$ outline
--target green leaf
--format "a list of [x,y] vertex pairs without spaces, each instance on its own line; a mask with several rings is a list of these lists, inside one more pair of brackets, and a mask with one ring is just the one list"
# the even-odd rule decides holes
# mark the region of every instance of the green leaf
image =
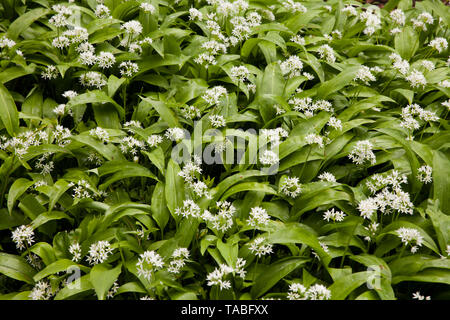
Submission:
[[104,183],[99,186],[99,189],[104,190],[113,183],[120,180],[127,178],[136,177],[147,177],[156,180],[158,180],[156,176],[147,168],[137,163],[126,161],[109,161],[102,165],[98,170],[99,174],[101,177],[105,175],[113,173],[113,175],[105,180]]
[[109,290],[117,279],[121,272],[122,265],[120,263],[114,268],[109,268],[103,264],[98,264],[94,266],[91,270],[90,275],[90,280],[99,300],[104,300]]
[[405,26],[401,32],[395,35],[394,41],[394,45],[395,49],[402,58],[406,60],[410,60],[414,56],[415,52],[419,49],[419,37],[415,30],[410,26]]
[[254,284],[251,289],[251,295],[254,300],[264,294],[283,278],[296,269],[308,262],[309,260],[308,258],[300,257],[290,257],[288,258],[280,259],[264,269],[264,271],[260,273],[256,279]]
[[176,116],[173,110],[167,106],[167,104],[163,101],[153,100],[150,98],[145,97],[141,97],[142,100],[148,103],[156,110],[163,120],[167,122],[170,127],[180,127],[180,125]]
[[350,275],[340,278],[336,281],[328,288],[331,292],[331,299],[336,300],[343,300],[354,290],[369,280],[373,272],[367,271],[363,272],[354,273]]
[[162,182],[158,182],[156,185],[152,195],[151,208],[152,212],[152,216],[160,228],[162,230],[163,230],[170,218],[170,213],[166,205],[165,191],[165,187]]
[[51,11],[45,8],[37,8],[28,11],[21,15],[11,23],[9,27],[7,32],[7,36],[11,39],[16,40],[20,34],[29,28],[32,23],[40,18],[45,15],[49,14]]
[[68,285],[67,285],[59,291],[58,292],[55,297],[54,300],[62,300],[67,299],[76,295],[93,289],[93,287],[89,279],[90,279],[90,274],[87,274],[75,280]]
[[70,99],[67,105],[69,107],[73,107],[77,105],[91,103],[101,103],[99,104],[109,103],[113,104],[121,117],[122,118],[124,117],[125,113],[124,109],[110,97],[104,92],[99,90],[93,90],[76,96]]
[[72,270],[76,268],[78,268],[88,273],[89,269],[89,268],[76,263],[70,260],[66,259],[60,259],[48,265],[42,270],[35,274],[33,278],[35,282],[37,282],[51,275],[56,274],[60,272],[68,272],[68,270]]
[[24,178],[18,178],[20,179],[15,180],[13,184],[11,186],[8,193],[8,197],[7,204],[9,213],[11,214],[14,205],[17,199],[30,187],[34,184],[34,182]]
[[167,206],[170,211],[172,215],[175,215],[175,209],[183,206],[183,200],[185,199],[184,182],[182,177],[178,175],[180,169],[177,163],[170,159],[167,166],[166,173],[165,193],[165,197],[167,201]]
[[15,136],[15,135],[19,129],[19,115],[13,98],[9,92],[4,85],[0,83],[0,119],[10,136]]
[[1,273],[11,278],[31,284],[34,284],[33,277],[36,272],[26,261],[25,259],[19,256],[6,253],[0,252],[0,273]]
[[356,74],[360,67],[352,66],[348,66],[342,72],[335,76],[331,79],[321,84],[317,90],[317,98],[324,99],[331,94],[338,91],[346,86],[352,82]]

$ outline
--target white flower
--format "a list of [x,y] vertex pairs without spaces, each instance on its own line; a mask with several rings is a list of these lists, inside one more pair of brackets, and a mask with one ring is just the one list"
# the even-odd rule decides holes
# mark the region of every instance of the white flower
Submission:
[[52,80],[50,79],[55,79],[58,77],[59,73],[56,67],[57,66],[52,65],[48,65],[46,69],[42,73],[41,75],[43,79]]
[[260,162],[264,165],[274,165],[279,163],[279,159],[278,154],[270,150],[266,150],[260,154],[259,158]]
[[411,20],[413,24],[414,28],[420,28],[424,31],[427,31],[427,24],[433,24],[434,20],[433,16],[429,13],[427,12],[423,12],[416,18],[418,19],[411,19]]
[[329,120],[327,124],[329,126],[333,128],[338,130],[342,130],[342,124],[341,120],[338,119],[332,116]]
[[273,252],[272,247],[273,249],[273,245],[269,243],[266,243],[266,239],[263,237],[258,237],[250,244],[249,249],[252,253],[259,257],[269,254]]
[[282,138],[288,137],[289,133],[285,130],[283,128],[279,127],[280,128],[272,129],[261,129],[260,134],[260,139],[265,140],[267,140],[272,146],[276,146],[280,144]]
[[413,70],[407,78],[406,76],[406,80],[410,82],[410,85],[414,88],[421,86],[424,87],[427,83],[426,79],[422,73],[415,69],[413,69]]
[[159,145],[162,141],[163,140],[162,136],[154,134],[154,135],[149,136],[147,139],[147,144],[151,147],[155,147]]
[[228,95],[227,91],[224,87],[220,86],[216,86],[214,87],[206,90],[205,94],[201,97],[210,104],[219,104],[221,98],[223,97],[227,97]]
[[324,172],[318,176],[318,179],[322,181],[332,182],[336,182],[336,179],[334,175],[328,172]]
[[408,61],[402,59],[398,54],[394,53],[393,52],[390,56],[390,59],[393,60],[393,67],[395,70],[403,75],[405,75],[408,73],[410,66],[408,62]]
[[418,174],[417,176],[418,180],[426,184],[432,182],[432,167],[431,167],[427,165],[423,165],[425,166],[421,166],[418,170]]
[[182,139],[185,137],[185,133],[183,129],[178,127],[173,127],[175,128],[168,128],[165,133],[165,136],[169,139],[173,141],[177,141]]
[[366,219],[371,219],[372,215],[377,212],[378,208],[378,206],[377,202],[375,198],[368,198],[366,199],[361,201],[358,206],[358,210],[359,210],[362,217]]
[[438,84],[438,85],[443,87],[446,88],[450,88],[450,81],[448,80],[442,80],[444,81],[440,81]]
[[46,281],[42,280],[38,282],[37,282],[31,291],[28,297],[32,300],[49,300],[53,295],[52,289],[50,284]]
[[171,273],[178,274],[185,265],[186,261],[189,257],[190,253],[188,249],[186,248],[179,248],[175,249],[172,255],[171,260],[169,264],[168,271]]
[[228,280],[223,279],[226,277],[226,276],[234,271],[231,267],[223,264],[218,268],[208,274],[206,280],[208,281],[207,284],[209,286],[218,285],[220,289],[221,290],[226,289],[230,289],[231,287],[231,282]]
[[305,39],[300,35],[294,35],[296,36],[292,36],[290,40],[291,41],[299,45],[305,45]]
[[124,29],[125,31],[126,32],[133,35],[138,35],[142,33],[143,28],[140,22],[136,20],[130,20],[132,21],[125,22],[121,27],[121,29]]
[[367,85],[369,85],[369,81],[376,81],[376,77],[372,74],[370,68],[366,66],[361,66],[361,67],[358,71],[354,79],[353,80],[355,81],[360,80]]
[[326,211],[323,216],[323,219],[327,221],[327,223],[330,219],[334,221],[333,222],[337,221],[339,222],[343,221],[345,216],[346,216],[344,212],[340,211],[336,211],[333,207],[332,209]]
[[357,16],[358,14],[356,8],[349,4],[346,4],[344,8],[341,11],[351,16]]
[[71,244],[69,248],[69,252],[71,253],[73,257],[72,256],[72,261],[77,262],[81,260],[81,248],[79,243],[77,242],[75,242]]
[[100,4],[96,6],[94,13],[96,17],[101,19],[105,19],[110,17],[110,11],[108,7],[102,4]]
[[138,276],[143,277],[149,281],[151,281],[154,272],[163,268],[164,267],[164,263],[162,258],[159,254],[154,251],[146,251],[140,255],[136,264]]
[[111,68],[114,64],[116,61],[115,56],[110,52],[103,51],[101,52],[100,52],[97,58],[97,63],[100,68],[104,69]]
[[359,165],[363,164],[366,160],[370,162],[371,164],[375,164],[376,162],[376,157],[372,150],[373,146],[368,140],[361,140],[363,141],[358,141],[352,150],[348,157],[355,163]]
[[365,21],[365,25],[366,27],[363,31],[364,34],[368,35],[372,35],[376,30],[380,28],[381,24],[381,21],[379,15],[378,17],[378,12],[376,12],[371,8],[370,8],[365,11],[361,12],[359,18],[360,16],[361,21]]
[[130,61],[123,61],[119,66],[121,75],[129,78],[130,77],[131,77],[136,73],[138,72],[139,68],[137,64]]
[[88,40],[89,35],[88,30],[82,27],[76,26],[74,28],[66,31],[61,35],[68,37],[70,39],[71,43],[75,44],[83,42]]
[[295,198],[301,193],[302,189],[301,190],[301,185],[299,182],[299,178],[297,177],[286,177],[280,184],[280,191],[286,195],[290,197]]
[[255,228],[262,226],[266,226],[270,220],[270,216],[268,215],[266,210],[260,207],[253,207],[250,212],[250,216],[247,221],[247,223],[251,226]]
[[64,97],[70,99],[75,97],[79,94],[78,93],[72,90],[67,90],[69,91],[65,91],[62,95]]
[[95,129],[91,129],[89,132],[90,135],[95,138],[105,143],[109,142],[109,135],[107,131],[100,127],[96,127]]
[[299,57],[295,55],[291,55],[288,59],[281,63],[280,62],[280,67],[283,74],[284,75],[288,75],[289,79],[290,78],[301,75],[301,71],[303,67],[303,64]]
[[[413,228],[408,228],[402,227],[398,229],[397,228],[396,232],[398,236],[405,245],[405,246],[410,245],[412,246],[411,250],[414,254],[417,250],[417,246],[418,247],[422,246],[423,238],[423,237],[417,229]],[[414,243],[414,246],[411,245]]]
[[107,259],[109,254],[111,254],[113,249],[111,247],[110,243],[107,241],[98,241],[90,246],[89,250],[89,254],[87,258],[87,261],[92,265],[105,262]]
[[222,127],[226,126],[226,122],[224,117],[220,115],[213,115],[209,116],[210,121],[212,126],[216,128]]
[[149,3],[144,2],[140,4],[140,9],[141,9],[145,12],[147,13],[154,14],[156,10],[156,9],[153,5]]
[[402,31],[402,29],[397,27],[392,29],[391,28],[390,33],[391,35],[395,35],[401,33]]
[[93,45],[88,42],[83,42],[77,46],[76,50],[78,53],[89,52],[87,51],[94,53],[95,51],[95,49]]
[[306,295],[310,300],[329,300],[331,297],[331,292],[325,286],[318,284],[317,284],[310,287],[307,292]]
[[16,44],[16,42],[10,39],[5,36],[4,36],[0,38],[0,49],[2,49],[6,47],[11,48],[15,46]]
[[235,211],[236,213],[236,209],[230,202],[224,201],[215,202],[218,209],[217,214],[212,214],[207,210],[204,211],[202,217],[206,222],[211,224],[213,229],[224,232],[231,228],[233,225],[233,218]]
[[422,300],[431,300],[431,297],[430,296],[426,296],[426,297],[421,295],[420,292],[421,291],[416,291],[418,292],[413,293],[413,297],[412,297],[413,299]]
[[318,144],[319,147],[322,148],[324,147],[323,138],[322,136],[312,133],[311,133],[305,136],[305,138],[306,144],[310,145],[314,144]]
[[190,8],[189,11],[189,19],[192,20],[198,19],[200,21],[204,20],[203,19],[203,14],[198,10],[194,8]]
[[433,62],[428,60],[424,60],[420,62],[422,63],[421,64],[426,70],[431,71],[435,69],[435,66]]
[[196,181],[198,182],[191,182],[189,186],[198,197],[200,197],[204,196],[208,198],[210,198],[210,194],[207,186],[204,182],[200,181]]
[[53,46],[56,48],[62,49],[66,47],[69,47],[71,43],[69,39],[65,36],[60,36],[58,37],[53,39],[52,43],[52,47]]
[[183,207],[179,208],[181,207],[175,209],[175,213],[176,215],[180,215],[186,218],[192,217],[195,218],[200,217],[200,207],[192,200],[184,200],[183,203]]
[[65,114],[65,110],[66,106],[65,104],[59,104],[58,106],[53,109],[53,111],[55,114],[59,116],[63,116]]
[[293,13],[299,12],[304,13],[308,12],[307,11],[306,7],[301,4],[300,2],[296,2],[292,0],[285,0],[283,3],[284,8]]
[[80,83],[85,86],[96,87],[100,89],[107,84],[107,81],[104,79],[102,74],[98,72],[91,71],[86,73],[85,73],[80,76]]
[[21,226],[16,228],[12,233],[12,239],[16,244],[17,249],[21,250],[25,248],[25,243],[27,243],[30,247],[34,241],[34,232],[32,227],[31,226],[21,225]]
[[448,43],[446,39],[441,37],[438,37],[430,41],[429,46],[433,48],[439,52],[440,53],[444,51],[448,48]]
[[250,72],[249,71],[247,67],[243,66],[233,66],[230,71],[230,75],[232,80],[234,81],[243,82],[249,79]]
[[404,12],[400,9],[396,9],[390,12],[390,17],[394,22],[395,23],[402,26],[405,24],[405,20],[406,18]]
[[333,63],[336,61],[336,57],[335,56],[334,51],[329,45],[325,44],[318,48],[318,52],[321,59],[325,59],[328,63]]
[[123,138],[120,142],[120,148],[123,154],[129,154],[134,156],[137,155],[138,149],[142,149],[145,148],[145,143],[142,141],[138,140],[133,137],[128,136]]

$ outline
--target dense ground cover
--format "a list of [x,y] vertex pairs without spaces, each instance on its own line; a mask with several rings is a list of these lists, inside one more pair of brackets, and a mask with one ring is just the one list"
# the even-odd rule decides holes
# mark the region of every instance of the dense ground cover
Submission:
[[4,0],[0,1],[0,201],[0,299],[429,299],[450,299],[450,174],[448,113],[450,108],[448,31],[450,11],[442,2],[429,0],[413,3],[408,0],[389,0],[383,8],[354,1],[233,0],[167,1],[76,0],[67,2],[48,0]]

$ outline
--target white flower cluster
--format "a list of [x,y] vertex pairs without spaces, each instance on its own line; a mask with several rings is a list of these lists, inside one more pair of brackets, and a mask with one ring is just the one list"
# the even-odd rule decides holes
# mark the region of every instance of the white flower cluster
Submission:
[[296,55],[293,55],[289,57],[289,58],[282,62],[279,62],[281,70],[284,76],[286,76],[290,78],[296,77],[301,75],[301,71],[303,68],[303,63],[300,58]]
[[408,130],[409,134],[408,140],[412,140],[413,138],[412,133],[416,130],[420,128],[421,126],[419,122],[415,117],[416,117],[420,120],[427,122],[435,121],[439,121],[439,117],[433,112],[422,108],[417,104],[412,104],[402,108],[402,115],[401,113],[402,120],[400,126]]
[[364,84],[369,85],[369,81],[376,81],[376,77],[371,73],[371,69],[369,67],[365,66],[361,66],[361,67],[357,72],[353,80],[356,81],[361,80]]
[[416,291],[418,292],[413,293],[412,299],[421,300],[431,300],[431,297],[430,296],[426,296],[426,297],[421,295],[420,292],[421,291]]
[[324,44],[318,48],[318,52],[321,59],[323,59],[327,61],[327,63],[333,63],[336,61],[336,57],[333,48],[326,44]]
[[206,280],[208,281],[206,285],[211,286],[215,285],[219,286],[220,290],[227,289],[231,289],[231,281],[225,278],[230,274],[235,274],[242,278],[245,278],[246,272],[244,268],[246,262],[243,258],[238,258],[236,264],[234,268],[224,264],[222,264],[217,268],[213,271],[208,274]]
[[413,69],[410,74],[406,77],[406,79],[410,84],[412,88],[420,87],[424,88],[426,86],[427,82],[426,78],[425,77],[422,72],[418,71],[417,69]]
[[194,217],[192,218],[197,218],[201,216],[201,210],[199,206],[192,200],[184,200],[183,203],[183,207],[179,207],[175,209],[175,214],[183,216],[185,218]]
[[403,26],[405,23],[406,18],[404,12],[400,9],[396,9],[392,11],[391,11],[389,15],[393,22],[396,24]]
[[325,147],[324,146],[324,144],[323,137],[319,135],[314,133],[311,133],[305,136],[305,141],[307,145],[311,145],[316,144],[321,148]]
[[413,27],[422,29],[423,31],[427,31],[427,24],[433,24],[434,20],[433,16],[429,13],[428,12],[424,12],[420,14],[419,15],[416,19],[411,19],[412,24],[413,22]]
[[438,37],[430,41],[429,46],[438,51],[438,53],[442,53],[444,51],[448,48],[448,43],[446,39],[441,37]]
[[126,77],[129,78],[131,77],[139,71],[139,68],[137,64],[130,61],[123,61],[119,66],[121,75]]
[[72,10],[68,7],[61,4],[57,4],[52,6],[52,10],[58,13],[54,15],[49,19],[49,23],[59,28],[62,27],[67,26],[69,22],[69,18],[72,14]]
[[329,101],[325,100],[319,100],[313,101],[310,97],[304,98],[298,98],[294,97],[287,102],[293,106],[294,111],[301,112],[308,118],[314,116],[315,112],[321,111],[334,112],[332,105]]
[[[32,146],[38,146],[45,143],[48,143],[48,136],[47,132],[43,130],[36,129],[23,132],[19,134],[15,137],[9,139],[4,136],[0,136],[0,149],[6,151],[14,153],[17,157],[21,159],[28,153],[28,149]],[[57,131],[54,131],[54,134],[57,134]]]
[[348,156],[352,161],[358,165],[361,165],[368,161],[372,164],[376,164],[376,157],[372,150],[373,146],[371,142],[367,140],[360,140],[362,141],[358,141]]
[[401,184],[406,183],[407,181],[406,176],[400,174],[394,170],[390,175],[384,176],[378,174],[373,176],[367,183],[367,185],[373,194],[381,188],[383,189],[373,196],[361,201],[358,206],[361,216],[367,219],[372,219],[372,217],[378,210],[384,214],[388,214],[394,212],[413,215],[414,206],[410,199],[410,196],[408,192],[404,192],[401,188]]
[[259,257],[269,254],[273,253],[273,246],[271,243],[267,243],[267,242],[266,238],[262,237],[258,237],[254,240],[253,240],[249,246],[249,250],[254,254]]
[[91,129],[89,132],[90,136],[91,136],[105,143],[109,142],[110,137],[109,136],[108,132],[104,129],[100,127],[96,127],[95,129]]
[[262,165],[270,165],[268,166],[277,165],[279,162],[279,158],[277,153],[271,150],[265,150],[262,152],[260,152],[259,159]]
[[71,244],[68,250],[69,250],[69,253],[72,254],[72,261],[76,262],[80,261],[82,257],[81,255],[82,253],[80,244],[77,242],[75,242]]
[[212,228],[218,231],[224,232],[230,229],[233,225],[233,217],[237,209],[229,202],[225,201],[220,201],[215,203],[218,209],[216,214],[212,214],[209,210],[205,210],[202,217],[206,223],[210,223],[212,226]]
[[259,138],[262,146],[264,142],[270,143],[272,147],[278,146],[281,142],[282,138],[284,138],[288,137],[289,133],[284,129],[280,127],[279,128],[273,129],[261,129],[260,132]]
[[361,12],[359,17],[361,21],[364,21],[366,27],[363,31],[364,34],[368,35],[372,35],[376,30],[381,28],[381,19],[380,19],[378,11],[376,13],[374,9],[370,8],[365,11]]
[[323,219],[327,221],[328,222],[331,220],[333,220],[333,222],[341,222],[343,221],[345,216],[346,216],[344,212],[336,210],[333,208],[331,209],[326,211],[323,216]]
[[42,280],[36,283],[30,293],[28,297],[32,300],[49,300],[53,295],[54,294],[51,286],[49,282]]
[[282,5],[285,8],[292,13],[296,13],[298,12],[302,13],[306,13],[307,11],[306,7],[302,4],[300,2],[296,2],[293,0],[285,0]]
[[136,156],[139,150],[142,149],[146,149],[145,142],[144,142],[133,137],[129,136],[122,138],[119,145],[120,149],[123,154],[128,155]]
[[151,282],[154,272],[163,268],[164,267],[164,263],[162,258],[159,254],[152,250],[151,251],[147,250],[138,258],[138,262],[136,264],[138,276],[143,277],[147,280]]
[[213,39],[214,40],[209,40],[203,43],[201,47],[207,51],[201,53],[198,57],[193,60],[197,63],[205,66],[207,69],[209,65],[216,65],[217,61],[216,58],[220,53],[224,54],[228,53],[227,52],[228,43],[223,43]]
[[100,89],[107,84],[107,82],[105,78],[104,80],[104,75],[98,72],[92,71],[90,71],[85,73],[80,76],[80,82],[83,86],[94,87]]
[[18,227],[13,231],[12,232],[12,239],[16,244],[17,249],[21,250],[25,249],[26,245],[31,246],[35,240],[34,239],[34,232],[32,226],[22,225]]
[[111,248],[111,244],[107,241],[98,241],[98,242],[91,244],[90,248],[89,249],[87,260],[89,264],[93,265],[105,262],[108,258],[108,256],[112,253],[113,249]]
[[185,248],[178,248],[176,249],[175,249],[171,257],[168,268],[168,272],[176,274],[180,273],[181,269],[185,266],[186,262],[190,255],[189,249]]
[[318,177],[319,180],[323,181],[332,182],[336,182],[336,178],[332,173],[328,172],[322,172]]
[[210,89],[207,89],[205,93],[202,97],[206,102],[210,104],[214,104],[218,105],[219,104],[222,97],[228,98],[228,94],[227,89],[221,86],[216,86]]
[[426,184],[432,182],[432,167],[431,167],[427,165],[424,165],[419,168],[418,169],[417,179],[422,182]]
[[405,76],[409,71],[410,65],[407,60],[403,60],[400,55],[396,54],[397,53],[392,53],[389,57],[392,61],[393,59],[393,67],[396,71]]
[[247,221],[247,223],[251,226],[255,228],[258,228],[263,226],[267,226],[270,220],[270,217],[265,209],[260,207],[253,207],[250,212],[250,215]]
[[299,283],[293,283],[289,286],[289,290],[286,297],[290,300],[329,300],[331,297],[331,292],[324,286],[320,284],[316,284],[306,289],[306,287]]
[[417,229],[413,228],[408,228],[402,227],[398,229],[397,228],[396,232],[398,236],[404,244],[406,246],[411,245],[411,251],[412,253],[416,253],[418,249],[422,246],[423,241],[423,237],[419,231]]
[[299,178],[297,177],[287,177],[281,181],[279,186],[280,192],[290,197],[295,198],[300,194],[302,190],[301,185],[299,182]]
[[73,182],[69,183],[69,187],[74,187],[73,192],[73,198],[75,199],[92,198],[92,194],[90,190],[91,186],[90,185],[86,180],[82,179],[75,183]]
[[216,128],[225,127],[226,125],[226,121],[224,117],[220,115],[213,115],[209,116],[210,121],[212,126]]

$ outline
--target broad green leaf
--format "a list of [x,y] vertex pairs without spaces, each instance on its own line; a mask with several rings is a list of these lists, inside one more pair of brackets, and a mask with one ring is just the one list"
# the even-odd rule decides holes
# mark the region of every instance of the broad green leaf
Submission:
[[269,290],[282,279],[290,273],[305,264],[310,259],[303,257],[290,257],[288,258],[280,259],[264,269],[264,271],[260,273],[256,279],[254,284],[251,289],[251,294],[253,299],[258,298]]
[[30,187],[34,184],[34,182],[24,178],[20,178],[16,180],[15,180],[11,186],[8,193],[8,199],[7,204],[9,213],[11,214],[14,205],[17,199]]
[[6,87],[2,84],[0,84],[0,119],[10,136],[15,136],[19,128],[19,117],[17,109],[13,98]]
[[91,270],[89,279],[93,286],[99,300],[104,300],[109,290],[117,279],[121,272],[122,266],[120,263],[114,268],[110,268],[103,264],[98,264],[94,266]]
[[36,272],[26,261],[25,259],[19,256],[6,253],[0,251],[0,272],[8,277],[31,284],[34,284],[33,277]]

